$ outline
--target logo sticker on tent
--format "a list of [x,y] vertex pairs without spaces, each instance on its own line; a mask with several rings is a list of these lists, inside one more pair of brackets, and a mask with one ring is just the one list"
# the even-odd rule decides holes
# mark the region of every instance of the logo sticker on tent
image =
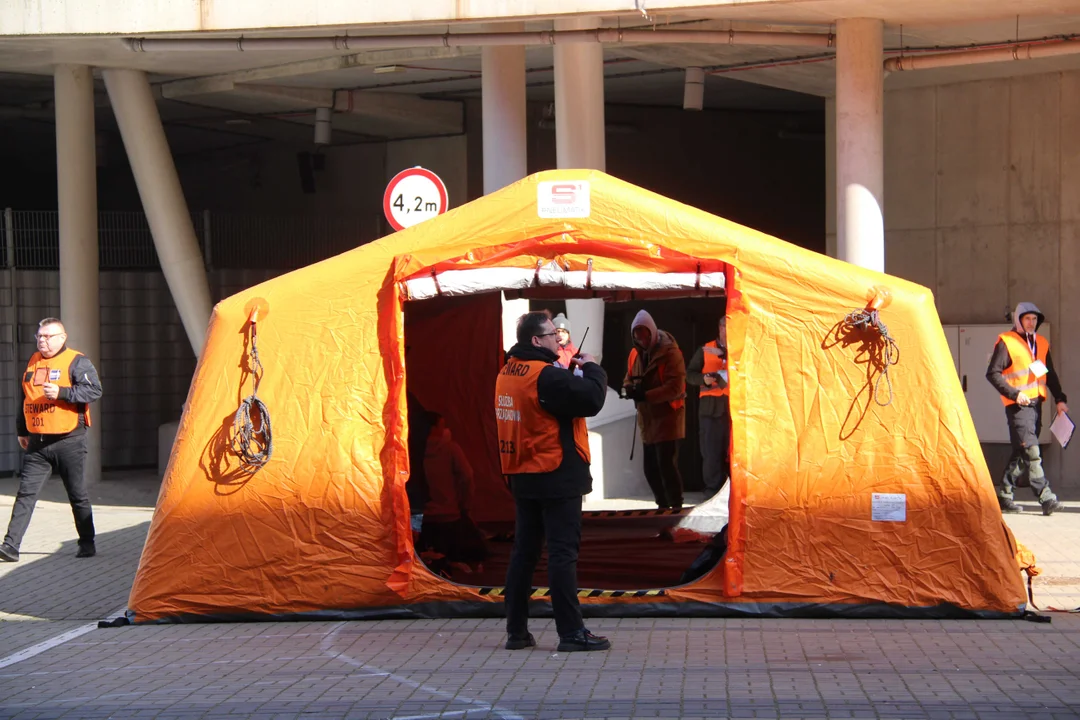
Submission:
[[537,184],[537,211],[540,218],[562,219],[575,218],[585,218],[590,216],[591,209],[590,202],[590,185],[588,181],[544,181]]

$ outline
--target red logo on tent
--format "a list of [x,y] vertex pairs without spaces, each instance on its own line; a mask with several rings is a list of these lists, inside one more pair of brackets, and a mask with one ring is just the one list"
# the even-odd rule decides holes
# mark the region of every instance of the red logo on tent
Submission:
[[577,183],[559,183],[551,185],[551,202],[554,204],[564,205],[577,203],[579,187]]

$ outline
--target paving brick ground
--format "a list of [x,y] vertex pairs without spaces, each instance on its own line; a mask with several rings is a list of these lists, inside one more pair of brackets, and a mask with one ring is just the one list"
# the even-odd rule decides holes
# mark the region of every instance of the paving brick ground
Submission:
[[[95,491],[99,557],[76,561],[74,527],[58,481],[52,481],[31,525],[20,564],[0,564],[0,719],[65,718],[256,718],[262,720],[302,718],[696,718],[1080,718],[1080,616],[1054,612],[1052,625],[1015,621],[887,621],[644,619],[597,620],[589,626],[612,637],[616,647],[609,653],[571,654],[553,652],[556,638],[550,619],[532,623],[540,646],[516,653],[502,650],[502,623],[490,620],[202,624],[90,629],[90,623],[123,608],[156,497],[155,480],[131,474],[106,479]],[[1080,503],[1069,502],[1067,510],[1048,519],[1032,512],[1008,519],[1018,537],[1035,551],[1045,572],[1036,588],[1038,602],[1075,607],[1080,599]],[[0,520],[9,514],[15,481],[0,479]],[[74,636],[41,652],[41,642]]]

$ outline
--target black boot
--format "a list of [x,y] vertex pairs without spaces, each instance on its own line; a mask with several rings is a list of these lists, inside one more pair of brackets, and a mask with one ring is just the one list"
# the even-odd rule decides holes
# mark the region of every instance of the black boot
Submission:
[[505,649],[510,650],[518,650],[536,646],[534,636],[527,632],[523,635],[509,635],[505,644]]
[[583,628],[573,635],[561,637],[557,650],[561,652],[590,651],[601,651],[608,650],[611,646],[611,642],[605,637],[595,635]]
[[1008,498],[999,496],[998,499],[1000,508],[1003,513],[1019,513],[1022,509],[1017,505],[1012,498]]

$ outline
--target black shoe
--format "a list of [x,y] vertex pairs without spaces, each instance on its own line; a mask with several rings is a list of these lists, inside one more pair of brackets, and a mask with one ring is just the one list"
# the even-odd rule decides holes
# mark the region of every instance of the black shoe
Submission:
[[77,558],[86,558],[96,556],[96,548],[94,543],[80,543],[79,548],[75,556]]
[[19,551],[7,543],[0,544],[0,561],[9,562],[18,562],[20,556]]
[[594,635],[586,629],[582,629],[574,635],[565,637],[560,637],[560,641],[557,650],[561,652],[590,651],[602,651],[610,649],[611,645],[610,641],[605,637]]
[[1044,516],[1048,516],[1057,510],[1061,509],[1064,506],[1056,499],[1052,499],[1041,503],[1042,511]]
[[1021,512],[1020,506],[1015,503],[1013,499],[1008,498],[998,497],[999,505],[1002,513],[1017,513]]
[[530,633],[525,633],[525,636],[520,636],[508,635],[508,638],[505,644],[505,649],[510,650],[518,650],[536,646],[536,642],[534,636]]

